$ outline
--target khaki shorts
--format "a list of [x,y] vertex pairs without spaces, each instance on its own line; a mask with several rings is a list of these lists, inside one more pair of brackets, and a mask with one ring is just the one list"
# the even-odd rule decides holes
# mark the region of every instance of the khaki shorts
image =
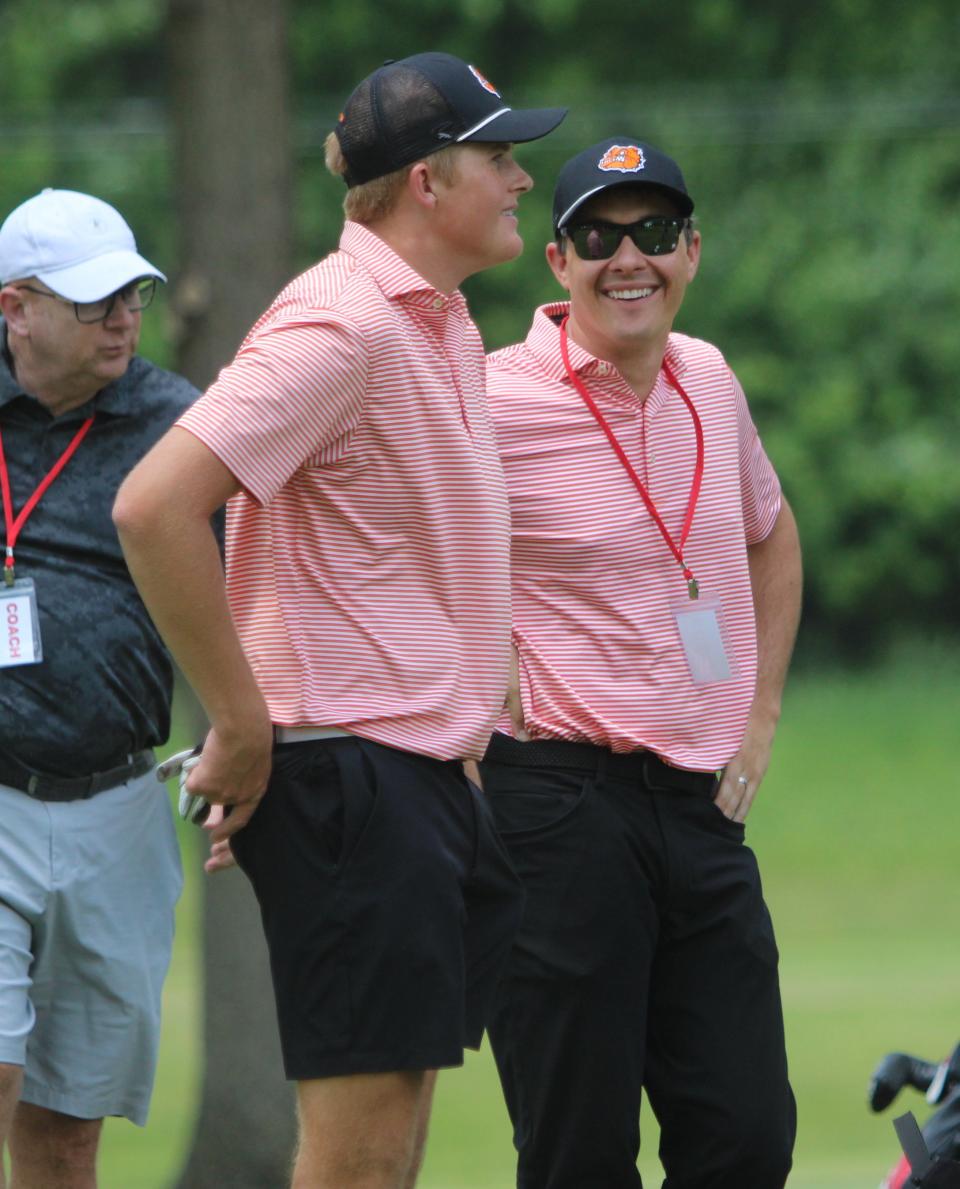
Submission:
[[38,802],[22,792],[0,784],[0,1032],[0,1062],[26,1067],[21,1100],[82,1119],[121,1115],[140,1125],[145,1123],[154,1078],[159,1034],[161,991],[171,956],[175,905],[182,885],[180,861],[167,793],[151,772],[85,800],[62,803]]

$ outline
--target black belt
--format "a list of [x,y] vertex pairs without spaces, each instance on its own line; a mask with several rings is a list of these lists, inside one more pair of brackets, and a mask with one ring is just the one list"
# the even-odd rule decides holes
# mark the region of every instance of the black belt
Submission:
[[19,790],[40,801],[55,802],[65,802],[90,798],[97,793],[110,789],[147,772],[156,763],[152,748],[132,754],[125,763],[104,771],[93,773],[85,777],[67,778],[40,773],[20,764],[8,756],[0,756],[0,783]]
[[718,786],[717,774],[713,772],[695,772],[673,767],[651,752],[615,753],[595,745],[559,740],[541,740],[519,741],[500,733],[493,733],[483,761],[519,766],[559,768],[595,772],[626,780],[638,780],[651,789],[673,789],[713,797]]

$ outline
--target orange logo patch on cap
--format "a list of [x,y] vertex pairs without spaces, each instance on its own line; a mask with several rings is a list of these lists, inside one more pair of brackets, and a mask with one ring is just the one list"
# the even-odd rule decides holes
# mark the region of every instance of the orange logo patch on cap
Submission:
[[498,98],[501,98],[500,94],[492,84],[484,77],[482,73],[473,66],[468,64],[468,68],[483,88]]
[[637,172],[645,168],[645,159],[642,149],[633,145],[613,145],[604,154],[598,163],[598,169],[606,171]]

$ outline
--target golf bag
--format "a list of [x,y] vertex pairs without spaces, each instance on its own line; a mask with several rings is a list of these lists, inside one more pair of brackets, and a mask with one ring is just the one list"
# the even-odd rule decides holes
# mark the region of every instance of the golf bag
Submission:
[[880,1185],[879,1189],[960,1189],[960,1044],[939,1065],[902,1053],[886,1054],[872,1074],[868,1095],[869,1105],[874,1112],[882,1111],[892,1103],[903,1087],[908,1085],[925,1094],[927,1102],[938,1107],[920,1130],[911,1112],[894,1120],[894,1125],[905,1154]]

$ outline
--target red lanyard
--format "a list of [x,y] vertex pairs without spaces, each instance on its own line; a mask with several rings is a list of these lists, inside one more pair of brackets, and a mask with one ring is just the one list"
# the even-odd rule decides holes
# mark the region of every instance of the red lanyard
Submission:
[[22,508],[19,514],[14,519],[8,471],[0,433],[0,493],[2,497],[6,531],[6,553],[4,567],[4,577],[6,585],[12,585],[15,577],[14,560],[14,546],[24,524],[49,487],[58,476],[77,449],[93,423],[93,417],[86,419],[52,468],[40,483]]
[[694,424],[697,452],[695,470],[678,545],[665,525],[652,499],[609,425],[584,385],[571,367],[568,354],[566,325],[569,318],[565,317],[560,326],[560,339],[561,355],[567,374],[607,437],[614,451],[631,479],[662,536],[681,568],[691,598],[696,599],[699,594],[698,584],[691,569],[684,562],[683,553],[691,528],[703,478],[705,449],[701,420],[691,400],[664,359],[662,369],[669,383],[676,389],[689,409]]

